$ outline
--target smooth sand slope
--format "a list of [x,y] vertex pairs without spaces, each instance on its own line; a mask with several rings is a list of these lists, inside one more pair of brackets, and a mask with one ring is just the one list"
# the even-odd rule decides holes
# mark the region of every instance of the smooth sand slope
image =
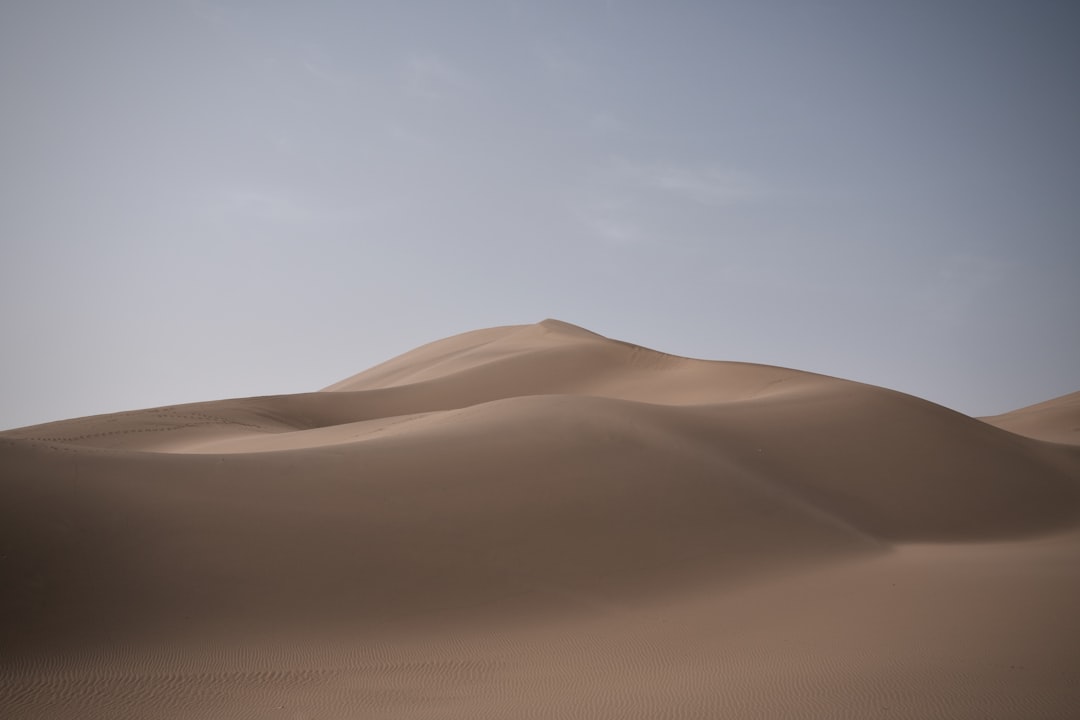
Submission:
[[1014,433],[1046,441],[1076,445],[1080,445],[1080,391],[996,416],[981,418],[986,422]]
[[0,433],[0,717],[25,718],[927,718],[1080,717],[1080,393],[983,421],[889,390],[787,369],[673,357],[550,319],[538,324],[481,330],[434,342],[315,393],[217,401],[62,421]]

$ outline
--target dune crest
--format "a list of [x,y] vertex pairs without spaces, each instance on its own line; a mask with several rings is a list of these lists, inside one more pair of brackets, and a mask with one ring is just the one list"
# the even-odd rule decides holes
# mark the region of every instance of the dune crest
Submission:
[[985,422],[1024,436],[1046,441],[1080,446],[1080,391],[1072,393],[996,416],[980,418]]
[[[943,543],[992,543],[1027,567],[1035,557],[1080,557],[1075,535],[1080,506],[1080,455],[1068,443],[1079,394],[982,421],[894,391],[786,368],[685,358],[610,339],[559,320],[538,323],[478,330],[430,343],[316,392],[197,403],[62,421],[0,433],[2,582],[10,591],[0,598],[0,669],[16,683],[7,708],[26,717],[109,717],[104,704],[69,683],[63,713],[43,700],[59,672],[75,679],[102,672],[133,678],[144,663],[197,668],[205,689],[223,682],[220,674],[289,666],[276,680],[237,676],[240,687],[271,687],[291,699],[314,698],[320,717],[346,717],[358,706],[380,716],[418,716],[434,681],[444,694],[431,716],[523,715],[533,695],[517,680],[538,667],[559,676],[546,653],[570,638],[592,633],[568,667],[619,647],[636,669],[604,670],[597,682],[610,690],[646,683],[654,692],[631,707],[578,704],[584,717],[653,716],[668,688],[640,673],[678,683],[669,666],[653,669],[635,653],[682,642],[648,618],[679,615],[683,634],[707,628],[719,645],[689,642],[708,671],[685,689],[686,716],[712,717],[732,699],[710,690],[713,669],[748,660],[721,650],[740,641],[706,612],[710,605],[746,614],[768,646],[776,616],[752,608],[781,607],[794,586],[835,604],[816,579],[874,589],[886,574],[932,577],[964,599],[997,587],[994,573],[962,581],[930,568],[990,555],[908,550]],[[464,636],[476,663],[471,705],[449,700],[436,660]],[[364,655],[391,647],[424,671],[395,670],[397,694],[363,694],[378,673]],[[305,690],[303,652],[322,657],[353,690]],[[1077,591],[1077,581],[1049,571],[1030,580],[1035,592],[1058,598]],[[504,647],[519,647],[541,627],[556,644],[511,654],[514,671],[487,664]],[[1034,627],[1056,657],[1074,657],[1060,644],[1077,633]],[[780,710],[754,698],[755,680],[745,680],[746,717]],[[1030,700],[1056,707],[1080,698],[1063,687]],[[844,641],[832,649],[841,664],[858,662],[865,649]],[[916,674],[904,681],[911,692],[931,691],[941,677]],[[152,692],[133,715],[170,716]],[[219,652],[231,644],[265,648],[224,663]],[[1029,646],[1015,639],[980,651],[996,658]],[[942,616],[929,607],[921,617],[928,634]],[[973,701],[956,717],[990,717]],[[833,609],[812,604],[806,617],[824,618]],[[1060,686],[1041,674],[1033,687]],[[152,648],[172,648],[171,662]]]

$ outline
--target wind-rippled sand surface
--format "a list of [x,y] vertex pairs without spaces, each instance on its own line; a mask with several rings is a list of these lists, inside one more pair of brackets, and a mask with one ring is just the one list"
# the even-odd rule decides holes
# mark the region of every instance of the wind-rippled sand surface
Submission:
[[23,718],[898,718],[1076,718],[1080,712],[1080,393],[981,421],[893,391],[788,369],[676,357],[605,338],[556,320],[533,325],[486,329],[432,343],[316,393],[200,403],[63,421],[0,433],[0,717]]

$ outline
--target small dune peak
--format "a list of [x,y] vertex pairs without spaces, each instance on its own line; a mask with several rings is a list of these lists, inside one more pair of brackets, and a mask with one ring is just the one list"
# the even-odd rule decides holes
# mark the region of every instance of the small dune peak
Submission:
[[567,322],[552,318],[547,318],[536,324],[540,327],[551,332],[557,332],[565,334],[596,338],[603,338],[604,336],[577,325]]
[[1080,392],[1076,392],[1031,405],[998,415],[981,418],[985,422],[1017,434],[1045,441],[1074,445],[1080,445]]

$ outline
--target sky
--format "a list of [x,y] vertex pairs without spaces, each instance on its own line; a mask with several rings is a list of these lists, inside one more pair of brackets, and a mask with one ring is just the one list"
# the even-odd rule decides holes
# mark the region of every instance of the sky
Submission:
[[1074,37],[1080,11],[1074,2],[957,0],[468,1],[6,0],[0,8],[0,428],[165,404],[316,390],[421,344],[471,329],[559,318],[609,336],[681,355],[782,365],[890,387],[975,416],[999,413],[1080,389],[1080,45]]

